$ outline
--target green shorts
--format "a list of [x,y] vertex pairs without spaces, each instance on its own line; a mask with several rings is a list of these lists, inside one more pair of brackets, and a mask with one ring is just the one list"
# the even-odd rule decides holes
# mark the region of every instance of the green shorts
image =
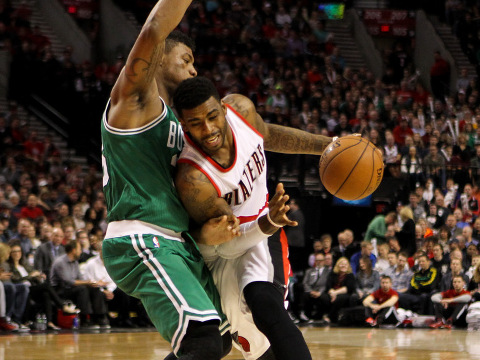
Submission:
[[102,248],[104,263],[109,274],[119,288],[128,294],[141,300],[150,318],[161,335],[171,343],[174,353],[177,354],[181,342],[186,332],[189,321],[203,321],[216,320],[220,323],[220,331],[223,335],[228,329],[228,324],[225,316],[221,310],[221,304],[219,295],[209,271],[205,265],[201,255],[193,242],[183,242],[166,239],[158,235],[149,235],[143,234],[105,239]]

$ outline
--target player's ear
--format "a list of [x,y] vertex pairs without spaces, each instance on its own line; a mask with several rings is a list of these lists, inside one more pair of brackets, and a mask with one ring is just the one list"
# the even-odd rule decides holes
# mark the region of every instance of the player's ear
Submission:
[[227,111],[226,106],[223,100],[220,100],[221,107],[224,114],[225,115]]

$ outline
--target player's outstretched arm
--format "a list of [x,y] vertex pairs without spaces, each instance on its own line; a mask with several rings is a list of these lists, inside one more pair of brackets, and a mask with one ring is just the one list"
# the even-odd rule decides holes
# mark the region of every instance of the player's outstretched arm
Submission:
[[264,136],[264,142],[265,150],[275,152],[293,154],[306,154],[321,155],[327,146],[333,139],[327,136],[312,134],[305,131],[289,127],[266,123],[256,111],[255,107],[252,101],[243,95],[235,94],[231,94],[222,99],[223,101],[231,106]]
[[112,126],[120,128],[130,128],[142,125],[151,120],[162,111],[162,104],[158,99],[158,92],[155,80],[158,68],[161,64],[165,48],[165,40],[180,22],[192,0],[160,0],[155,5],[142,28],[138,37],[114,86],[111,93],[111,109],[109,115],[109,122]]

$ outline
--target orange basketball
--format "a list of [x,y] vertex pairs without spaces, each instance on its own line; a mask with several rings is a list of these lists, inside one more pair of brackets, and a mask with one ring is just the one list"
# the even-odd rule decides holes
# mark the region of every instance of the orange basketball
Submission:
[[320,159],[319,168],[320,178],[324,186],[330,193],[339,198],[345,200],[358,200],[364,198],[374,192],[380,184],[383,176],[384,166],[381,151],[374,146],[371,142],[359,136],[350,135],[339,138],[330,144],[323,153]]

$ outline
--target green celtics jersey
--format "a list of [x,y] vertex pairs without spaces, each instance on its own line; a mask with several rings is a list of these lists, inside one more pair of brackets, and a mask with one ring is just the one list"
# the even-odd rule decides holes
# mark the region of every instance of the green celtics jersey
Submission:
[[108,104],[103,116],[101,129],[102,145],[103,184],[108,210],[108,221],[138,220],[175,231],[180,232],[188,230],[189,216],[180,201],[173,183],[174,169],[178,155],[182,149],[183,141],[181,126],[170,108],[164,104],[164,111],[158,118],[142,127],[134,129],[120,129],[114,128],[107,123]]

